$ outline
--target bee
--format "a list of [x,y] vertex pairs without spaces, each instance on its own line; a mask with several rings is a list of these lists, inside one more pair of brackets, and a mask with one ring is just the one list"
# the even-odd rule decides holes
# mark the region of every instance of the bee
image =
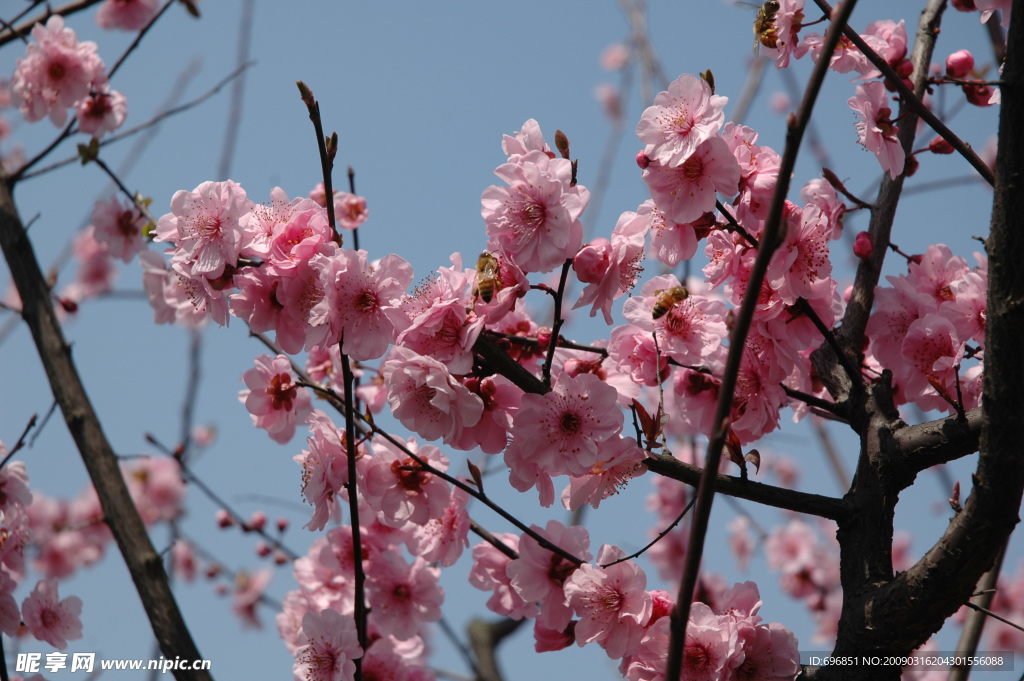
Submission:
[[652,319],[656,320],[666,315],[678,304],[685,300],[689,295],[688,290],[683,286],[676,286],[668,289],[661,289],[656,292],[656,298],[652,310]]
[[476,266],[477,278],[473,290],[474,297],[478,296],[486,303],[490,303],[496,291],[500,290],[501,284],[499,277],[499,262],[493,255],[487,252],[482,252],[478,258]]
[[756,50],[758,44],[762,45],[768,48],[776,48],[778,45],[778,30],[775,24],[775,20],[780,9],[780,4],[778,0],[767,0],[760,7],[753,25],[753,31],[755,36],[754,45]]

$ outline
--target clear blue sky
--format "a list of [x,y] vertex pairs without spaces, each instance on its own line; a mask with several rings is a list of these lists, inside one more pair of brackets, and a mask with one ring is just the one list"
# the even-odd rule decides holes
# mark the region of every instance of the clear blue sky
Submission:
[[[523,0],[516,3],[456,2],[448,3],[260,2],[255,11],[252,57],[257,63],[248,73],[238,147],[230,174],[259,202],[277,184],[293,195],[304,195],[320,178],[313,133],[293,82],[304,79],[319,98],[326,128],[340,133],[339,167],[355,166],[359,192],[368,198],[371,218],[361,232],[361,243],[375,258],[394,250],[413,262],[418,280],[447,262],[452,250],[474,256],[486,242],[478,199],[502,158],[500,139],[535,117],[551,140],[556,127],[567,132],[580,163],[580,182],[593,187],[610,128],[592,94],[597,83],[618,78],[599,69],[599,54],[608,44],[628,40],[628,25],[614,0]],[[153,326],[151,311],[143,301],[105,300],[87,304],[67,330],[81,371],[117,452],[151,452],[142,435],[150,431],[168,443],[176,440],[185,381],[186,335],[181,329]],[[194,466],[203,479],[244,513],[259,509],[293,520],[286,542],[302,553],[313,536],[300,528],[309,514],[300,504],[298,467],[290,459],[305,443],[301,435],[281,447],[253,428],[236,397],[243,373],[263,350],[238,323],[204,332],[203,377],[196,421],[217,424],[219,439]],[[129,97],[129,126],[148,119],[192,60],[202,60],[185,98],[201,94],[234,67],[241,0],[204,1],[199,22],[174,6],[112,82]],[[720,94],[738,95],[751,58],[753,9],[716,2],[651,2],[649,23],[653,43],[669,77],[713,68]],[[125,183],[153,198],[153,213],[164,213],[173,192],[215,178],[230,101],[226,90],[200,107],[167,121]],[[218,678],[289,678],[292,661],[265,610],[263,631],[241,631],[227,600],[214,597],[209,583],[178,588],[186,619]],[[83,596],[85,636],[68,650],[97,652],[104,657],[149,657],[153,641],[124,568],[113,546],[107,559],[62,586],[62,593]],[[19,186],[16,196],[23,218],[41,215],[30,231],[44,268],[61,251],[108,186],[97,168],[74,165]],[[977,248],[970,236],[986,233],[991,201],[984,187],[968,180],[937,193],[917,194],[901,203],[893,240],[910,253],[941,239],[965,257]],[[32,413],[45,413],[51,398],[27,331],[19,328],[0,348],[0,439],[11,445]],[[837,174],[858,190],[872,185],[879,175],[876,159],[855,145],[854,118],[845,101],[854,91],[846,76],[830,74],[814,121]],[[535,656],[528,626],[501,649],[507,678],[616,678],[613,664],[596,647]],[[761,615],[795,629],[805,650],[822,648],[809,642],[810,618],[775,587],[777,577],[757,558],[746,576],[737,572],[726,552],[723,527],[734,516],[727,504],[717,503],[706,565],[733,580],[756,578],[766,602]],[[50,496],[75,495],[86,482],[84,470],[62,422],[56,418],[23,456],[34,485]],[[640,145],[631,131],[641,108],[635,83],[626,113],[626,130],[595,234],[608,235],[619,212],[633,209],[647,197],[632,157]],[[588,520],[593,543],[643,544],[652,518],[643,508],[649,482],[642,479]],[[233,568],[259,568],[252,538],[213,529],[214,506],[192,489],[183,530]],[[928,472],[899,504],[897,523],[913,532],[913,555],[924,551],[945,525],[947,493]],[[795,458],[802,467],[801,489],[830,494],[838,491],[808,428],[787,425],[761,448]],[[971,46],[981,62],[992,60],[976,16],[948,12],[937,57]],[[469,616],[485,613],[486,595],[465,585],[466,560],[446,576],[450,620],[460,632]],[[768,108],[769,95],[786,88],[771,68],[747,123],[761,131],[761,141],[781,149],[784,118]],[[96,40],[109,66],[131,38],[98,30],[88,11],[69,20],[81,37]],[[993,111],[964,110],[953,120],[957,131],[980,149],[994,129]],[[931,158],[909,187],[934,179],[970,176],[968,165],[957,157]],[[27,126],[14,115],[16,137],[32,155],[57,132],[47,121]],[[852,22],[861,31],[871,19],[891,18],[893,3],[863,0]],[[533,493],[509,504],[532,522],[564,517],[564,511],[532,509]],[[440,633],[433,640],[438,667],[466,671]],[[821,169],[805,149],[797,168],[796,188]],[[0,52],[0,75],[10,74],[23,47],[13,43]],[[122,265],[117,290],[140,290],[139,269]],[[602,329],[577,318],[567,334],[586,342]],[[268,592],[278,598],[295,585],[288,570],[279,570]],[[854,465],[855,444],[833,427],[848,469]],[[479,510],[477,520],[494,531],[511,531],[499,518]],[[841,280],[850,278],[849,258],[842,246],[835,260]],[[122,142],[103,154],[115,167],[132,143]],[[971,459],[951,472],[967,489]],[[810,64],[803,60],[792,71],[801,88]],[[1014,572],[1022,554],[1017,541],[1005,572]],[[768,524],[783,516],[746,505]],[[73,145],[64,144],[54,158],[74,154]],[[154,543],[166,546],[166,532],[156,530]],[[852,219],[846,230],[864,229],[863,220]],[[899,3],[915,22],[914,3]]]

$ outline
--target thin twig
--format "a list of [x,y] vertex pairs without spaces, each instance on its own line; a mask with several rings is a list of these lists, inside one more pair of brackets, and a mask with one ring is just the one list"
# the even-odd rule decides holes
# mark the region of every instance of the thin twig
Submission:
[[[365,574],[362,563],[361,532],[358,501],[358,480],[356,466],[357,450],[355,428],[355,416],[353,406],[353,376],[348,355],[341,351],[344,392],[344,410],[346,437],[347,480],[345,484],[348,494],[351,528],[353,541],[354,589],[354,616],[358,640],[364,654],[368,647],[367,614],[365,599]],[[355,677],[357,681],[362,680],[362,657],[355,660],[356,668]],[[339,345],[339,350],[343,345],[343,340]],[[329,198],[328,203],[333,203]]]
[[[55,9],[48,8],[44,13],[14,28],[13,31],[9,30],[0,35],[0,47],[16,39],[22,39],[30,33],[35,24],[44,22],[52,15],[68,16],[100,2],[102,0],[78,0]],[[12,23],[17,21],[25,12],[14,19]]]
[[691,509],[697,498],[693,496],[680,513],[672,522],[661,531],[646,545],[637,551],[621,558],[602,565],[599,567],[606,569],[614,565],[636,558],[640,556],[656,544],[674,529]]
[[729,351],[713,422],[715,431],[712,436],[705,459],[705,468],[698,487],[696,509],[678,595],[670,617],[670,639],[665,679],[678,679],[682,669],[682,654],[690,609],[697,583],[715,489],[714,483],[726,438],[730,411],[747,336],[770,260],[779,243],[785,201],[800,145],[833,53],[856,1],[845,0],[826,34],[821,55],[813,70],[797,114],[788,120],[785,148],[780,163],[778,178],[755,262],[751,272],[742,304],[730,335]]
[[27,423],[18,439],[0,463],[0,470],[25,444],[27,435],[36,424],[38,419],[38,414],[33,414]]
[[[228,180],[240,129],[244,97],[245,80],[244,72],[234,82],[231,96],[222,152],[218,167],[217,179]],[[252,31],[254,7],[254,0],[245,0],[242,6],[238,39],[237,62],[239,68],[250,61],[250,50],[252,39]]]
[[542,369],[543,382],[546,386],[551,386],[551,367],[561,328],[564,322],[562,315],[562,306],[568,273],[572,263],[572,259],[566,259],[561,270],[558,287],[554,300],[554,316],[551,337]]

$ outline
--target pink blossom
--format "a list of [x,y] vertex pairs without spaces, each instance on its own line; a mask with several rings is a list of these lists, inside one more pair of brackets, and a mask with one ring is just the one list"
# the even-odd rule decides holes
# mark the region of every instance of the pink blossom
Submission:
[[697,602],[691,605],[690,618],[687,628],[683,652],[683,673],[686,678],[693,681],[716,681],[720,678],[729,678],[733,671],[743,661],[743,654],[738,645],[738,631],[731,618],[716,616],[706,604]]
[[322,246],[332,240],[332,233],[324,211],[317,206],[303,210],[293,209],[286,222],[275,225],[266,254],[266,262],[278,275],[295,268],[299,263],[307,261],[315,255],[322,253],[329,253],[331,249],[326,249]]
[[614,328],[608,346],[609,360],[615,363],[619,370],[628,375],[636,383],[649,386],[656,386],[668,376],[669,368],[667,356],[659,357],[652,333],[637,326],[631,324]]
[[813,205],[800,210],[795,204],[787,202],[783,214],[787,224],[784,240],[772,258],[767,274],[768,283],[781,297],[786,304],[795,304],[798,298],[813,299],[830,298],[832,287],[829,241],[833,231],[825,215]]
[[342,343],[342,351],[356,360],[362,361],[380,357],[397,335],[393,319],[396,303],[405,292],[414,275],[408,262],[392,253],[374,263],[368,263],[368,254],[362,250],[338,249],[332,257],[321,254],[313,257],[309,264],[320,274],[321,283],[327,294],[310,309],[310,323],[321,328],[324,336],[315,342],[322,344]]
[[[359,480],[364,499],[370,506],[378,511],[378,517],[384,524],[394,527],[401,527],[409,522],[421,526],[440,516],[449,503],[450,489],[447,482],[423,469],[417,461],[386,440],[374,448],[374,454],[366,463]],[[436,447],[429,445],[418,446],[411,440],[405,445],[409,450],[438,470],[447,470],[449,462],[446,456]]]
[[92,216],[93,234],[96,240],[104,245],[108,254],[127,263],[146,246],[141,232],[147,220],[136,207],[130,204],[124,204],[114,195],[108,201],[96,201]]
[[748,567],[749,561],[754,552],[755,544],[750,534],[750,522],[746,517],[737,515],[729,524],[729,546],[738,563],[741,570],[746,571]]
[[36,24],[32,30],[33,43],[29,44],[24,58],[18,59],[12,82],[13,100],[26,120],[34,122],[48,115],[55,126],[63,126],[67,117],[67,109],[89,94],[90,87],[105,84],[104,64],[97,54],[95,42],[78,42],[74,30],[65,27],[61,15],[52,15],[45,24]]
[[804,0],[779,0],[779,9],[774,18],[773,22],[774,32],[771,40],[775,45],[766,44],[762,39],[760,44],[762,53],[775,59],[777,68],[784,68],[789,66],[791,54],[799,58],[803,53],[799,48],[799,40],[798,35],[804,20]]
[[367,571],[367,597],[378,625],[399,639],[407,639],[418,634],[423,623],[440,620],[444,593],[438,582],[440,570],[429,566],[423,558],[416,558],[412,565],[407,564],[396,552],[385,552],[371,558]]
[[296,424],[302,422],[311,411],[311,403],[308,391],[295,385],[295,379],[288,356],[259,355],[255,360],[256,367],[243,373],[243,380],[248,388],[239,392],[239,398],[249,411],[255,426],[267,430],[273,440],[282,444],[287,442],[293,437]]
[[438,563],[444,567],[453,566],[469,543],[467,537],[470,526],[470,521],[466,507],[469,498],[468,494],[458,489],[452,489],[448,506],[436,517],[431,518],[426,524],[415,529],[408,544],[411,554],[423,557],[427,562]]
[[668,166],[653,161],[643,173],[643,178],[657,206],[669,220],[678,223],[690,223],[715,209],[716,191],[728,197],[736,193],[740,177],[739,166],[722,137],[714,136],[705,141],[679,165]]
[[[519,557],[509,563],[506,571],[516,592],[524,601],[540,603],[539,623],[548,629],[562,630],[567,626],[572,616],[572,610],[568,604],[563,590],[565,582],[577,568],[575,564],[541,546],[534,538],[524,534],[518,545]],[[587,560],[591,557],[588,550],[589,536],[585,528],[578,526],[567,527],[551,519],[543,529],[535,525],[530,528],[545,537],[548,541],[582,560]]]
[[346,192],[335,191],[334,198],[334,205],[337,224],[344,229],[354,230],[364,223],[368,217],[367,201],[364,197]]
[[308,681],[352,681],[355,673],[354,659],[362,657],[363,651],[359,645],[353,618],[325,608],[318,613],[306,612],[302,618],[302,626],[297,639],[302,643],[295,652],[296,659],[293,670],[296,679],[304,679]]
[[18,606],[13,593],[18,584],[5,572],[0,570],[0,631],[11,637],[17,636],[22,619]]
[[244,626],[252,628],[260,628],[262,624],[258,616],[257,607],[261,600],[263,594],[273,577],[273,571],[268,568],[255,573],[242,572],[236,573],[234,588],[233,611],[241,620]]
[[75,237],[72,246],[72,252],[78,264],[75,280],[68,288],[65,295],[76,302],[80,302],[107,292],[111,289],[116,273],[110,254],[106,246],[97,239],[95,226],[88,226]]
[[738,641],[743,653],[743,661],[735,670],[733,678],[737,681],[792,681],[800,671],[800,657],[797,648],[797,641],[793,633],[778,623],[771,623],[766,625],[740,627],[738,631]]
[[576,642],[580,645],[597,641],[612,659],[620,658],[639,645],[643,630],[652,613],[652,600],[646,589],[646,576],[635,563],[628,561],[605,567],[601,566],[624,557],[624,552],[616,547],[604,545],[599,552],[597,562],[583,564],[565,581],[564,590],[566,600],[580,618],[575,627]]
[[253,205],[250,210],[240,218],[239,223],[243,231],[241,256],[263,258],[268,255],[271,241],[283,225],[289,222],[293,216],[303,212],[319,210],[326,222],[326,214],[322,209],[322,205],[313,200],[306,198],[289,199],[287,194],[282,188],[274,186],[269,192],[270,202]]
[[192,191],[179,190],[172,196],[170,213],[165,214],[158,220],[155,241],[172,241],[186,259],[190,275],[217,278],[222,274],[226,265],[235,265],[241,250],[243,232],[238,220],[253,207],[243,188],[234,181],[229,180],[222,182],[203,182]]
[[483,402],[452,377],[443,364],[431,358],[423,356],[405,348],[395,346],[381,371],[388,389],[388,399],[394,415],[403,425],[417,433],[426,440],[433,440],[444,437],[445,442],[458,439],[463,429],[477,424],[483,412]]
[[[724,120],[723,111],[728,99],[713,94],[708,84],[702,79],[685,73],[670,84],[667,91],[660,92],[655,98],[654,103],[643,112],[636,128],[636,135],[647,145],[644,152],[648,158],[664,167],[678,167],[692,155],[699,146],[717,133]],[[690,220],[678,220],[685,223]]]
[[245,267],[235,274],[231,283],[239,290],[230,296],[230,309],[235,316],[246,321],[253,333],[276,332],[276,342],[286,353],[297,354],[303,350],[307,325],[296,306],[285,306],[279,299],[283,279],[271,273],[267,267]]
[[[25,463],[21,461],[10,461],[0,468],[0,512],[6,512],[14,507],[19,506],[23,509],[28,509],[32,502],[33,495],[30,489]],[[8,453],[4,446],[0,442],[0,457],[5,457]]]
[[436,299],[426,310],[414,318],[409,326],[397,336],[396,343],[415,351],[420,354],[429,356],[445,364],[451,373],[461,375],[470,373],[473,362],[473,346],[484,326],[484,319],[468,313],[465,303],[458,298]]
[[481,399],[483,407],[480,419],[474,426],[463,426],[460,434],[452,438],[448,444],[456,449],[469,450],[479,447],[485,453],[496,454],[504,450],[507,445],[508,433],[511,429],[514,415],[519,406],[523,391],[504,377],[498,374],[481,379],[468,378],[463,381],[466,388]]
[[614,43],[607,46],[602,52],[600,56],[600,62],[603,69],[607,71],[617,71],[623,68],[626,64],[630,55],[629,48],[625,45],[621,43]]
[[511,162],[499,166],[494,172],[507,186],[491,186],[483,192],[481,214],[487,226],[487,233],[490,238],[488,249],[505,251],[524,271],[548,272],[573,256],[581,245],[582,225],[579,218],[589,199],[589,191],[580,185],[570,186],[572,171],[570,161],[560,158],[551,158],[541,151],[531,151]]
[[183,509],[182,504],[185,494],[185,488],[180,465],[174,459],[166,457],[149,457],[125,467],[123,472],[129,491],[143,521],[147,524],[174,519],[181,515]]
[[752,223],[764,220],[767,216],[777,180],[781,159],[777,152],[770,147],[757,145],[758,133],[747,127],[730,122],[723,127],[722,134],[740,167],[739,194],[735,202],[737,220],[751,229]]
[[[470,584],[479,590],[493,592],[486,605],[493,612],[516,619],[536,616],[537,606],[534,602],[526,600],[513,588],[506,568],[512,559],[502,551],[487,542],[482,542],[472,547],[472,565],[468,578]],[[495,533],[494,537],[513,553],[519,552],[519,535],[507,533]]]
[[323,529],[328,519],[340,521],[340,508],[337,497],[348,480],[348,451],[343,430],[338,429],[325,413],[317,409],[309,415],[310,434],[307,440],[308,449],[293,458],[302,468],[302,496],[314,506],[313,516],[305,527],[314,531]]
[[186,252],[179,251],[172,259],[161,280],[154,260],[144,266],[144,280],[151,303],[156,307],[163,307],[160,303],[153,303],[158,294],[163,296],[162,304],[171,308],[174,313],[173,320],[183,325],[194,328],[203,324],[208,320],[213,320],[216,324],[224,325],[228,324],[228,299],[223,289],[230,280],[229,270],[225,268],[223,276],[212,280],[203,275],[196,275],[193,271]]
[[706,213],[693,222],[685,224],[676,223],[667,219],[664,213],[655,206],[653,201],[647,200],[637,209],[637,216],[648,216],[651,239],[651,254],[660,262],[673,268],[683,261],[691,258],[696,252],[698,241],[698,228],[705,229],[708,225],[708,217],[713,226],[714,219],[712,214]]
[[197,560],[191,544],[186,540],[180,539],[175,541],[171,548],[172,570],[174,576],[182,579],[186,582],[192,582],[195,577],[197,569]]
[[602,455],[608,458],[598,463],[585,475],[571,477],[568,487],[563,491],[562,501],[567,509],[574,510],[588,503],[596,509],[604,499],[617,493],[628,484],[630,480],[643,474],[646,470],[642,462],[645,457],[643,452],[632,438],[618,437],[602,445]]
[[76,640],[82,638],[82,627],[80,618],[83,601],[74,596],[59,600],[58,583],[54,580],[46,579],[38,581],[32,592],[22,603],[22,617],[31,634],[37,639],[62,650],[67,647],[68,640]]
[[118,91],[106,89],[104,91],[91,93],[76,103],[76,117],[80,131],[98,138],[119,128],[126,118],[127,112],[126,98]]
[[512,135],[503,135],[502,149],[511,162],[515,157],[525,155],[532,151],[539,151],[552,158],[554,154],[545,139],[538,122],[534,119],[529,119],[523,124],[521,129]]
[[858,85],[855,96],[849,99],[849,106],[859,114],[860,120],[856,123],[856,127],[860,143],[877,156],[882,167],[894,179],[904,171],[905,153],[902,145],[897,137],[898,129],[891,119],[892,114],[884,85],[879,80]]
[[141,29],[155,17],[160,8],[160,0],[107,0],[99,9],[96,16],[96,22],[103,29],[117,29],[129,31],[136,31]]
[[573,261],[573,267],[582,282],[587,283],[572,309],[592,305],[590,316],[595,317],[597,310],[601,311],[607,324],[612,324],[611,305],[613,301],[629,292],[633,287],[642,268],[640,264],[644,257],[644,234],[625,235],[613,233],[611,242],[598,237],[577,253]]
[[543,626],[538,622],[534,622],[534,629],[535,651],[539,653],[544,652],[550,652],[562,650],[572,645],[575,640],[575,627],[577,622],[573,619],[563,630],[557,630],[549,629]]
[[510,483],[522,492],[540,482],[541,503],[546,506],[554,502],[549,475],[584,475],[601,461],[601,444],[621,431],[623,416],[617,405],[617,391],[592,374],[580,374],[574,378],[562,373],[556,380],[551,391],[544,395],[528,394],[523,396],[513,422],[512,443],[505,451],[505,461],[510,470]]
[[669,305],[667,311],[657,319],[653,319],[653,309],[664,292],[674,290],[682,285],[674,275],[660,275],[648,281],[639,294],[626,301],[623,308],[624,317],[644,331],[654,331],[661,354],[687,365],[701,364],[717,350],[727,333],[725,322],[726,307],[721,301],[705,296],[694,294]]

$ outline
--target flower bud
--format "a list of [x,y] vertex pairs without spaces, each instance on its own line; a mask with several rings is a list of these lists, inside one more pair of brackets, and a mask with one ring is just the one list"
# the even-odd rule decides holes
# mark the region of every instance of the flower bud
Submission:
[[856,236],[853,246],[853,251],[856,256],[861,259],[865,259],[871,256],[873,252],[873,245],[869,232],[863,231]]
[[266,514],[261,511],[255,511],[250,517],[245,527],[249,530],[257,531],[261,531],[264,529],[267,519]]
[[271,554],[273,550],[268,543],[264,541],[260,541],[257,545],[256,550],[257,555],[261,558],[265,558]]
[[573,268],[581,282],[588,283],[595,283],[600,281],[609,270],[611,259],[611,243],[606,239],[598,237],[578,252],[573,259]]
[[974,67],[974,59],[972,55],[968,50],[963,49],[950,54],[945,61],[946,73],[949,77],[960,79],[967,77]]
[[955,151],[952,145],[948,141],[941,137],[936,137],[929,143],[928,148],[929,151],[936,154],[951,154]]
[[229,512],[225,509],[219,509],[216,513],[216,520],[218,527],[222,529],[230,527],[233,525],[233,519]]
[[636,156],[636,162],[638,166],[642,169],[646,169],[650,165],[651,159],[647,156],[645,152],[641,150]]

